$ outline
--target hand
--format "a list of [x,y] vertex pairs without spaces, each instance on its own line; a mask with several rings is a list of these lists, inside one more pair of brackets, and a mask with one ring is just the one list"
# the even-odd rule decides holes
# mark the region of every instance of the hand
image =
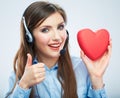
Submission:
[[27,63],[26,64],[24,73],[19,83],[19,86],[25,89],[28,89],[32,86],[41,82],[45,79],[45,71],[44,64],[43,63],[39,63],[34,65],[32,65],[32,56],[29,54],[27,54],[28,59],[27,57]]
[[103,75],[105,71],[108,66],[108,65],[110,58],[112,50],[112,43],[110,40],[110,46],[109,44],[108,49],[101,58],[95,61],[90,60],[83,52],[82,50],[81,53],[81,57],[86,66],[88,71],[90,75],[91,81],[94,89],[95,88],[96,89],[104,87],[103,86],[103,79],[102,81]]

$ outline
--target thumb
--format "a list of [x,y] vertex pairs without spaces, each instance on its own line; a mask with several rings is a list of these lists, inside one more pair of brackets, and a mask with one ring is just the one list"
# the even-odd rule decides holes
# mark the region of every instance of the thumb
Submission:
[[30,66],[32,65],[32,57],[30,53],[28,53],[27,56],[26,68],[28,66]]
[[85,55],[83,51],[81,49],[81,57],[87,68],[91,67],[90,64],[91,66],[89,58]]

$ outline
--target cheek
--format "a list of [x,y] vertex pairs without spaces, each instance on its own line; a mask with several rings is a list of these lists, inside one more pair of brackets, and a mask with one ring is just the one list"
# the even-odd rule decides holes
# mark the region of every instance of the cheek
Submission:
[[36,42],[35,40],[36,44],[37,45],[44,45],[48,44],[48,43],[50,39],[49,37],[45,35],[40,34],[35,37]]
[[67,37],[66,31],[65,33],[61,35],[63,40],[64,40],[64,43],[66,41]]

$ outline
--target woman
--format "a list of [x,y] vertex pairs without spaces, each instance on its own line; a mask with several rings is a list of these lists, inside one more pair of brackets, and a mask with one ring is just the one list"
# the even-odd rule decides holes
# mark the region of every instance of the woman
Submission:
[[68,43],[69,35],[65,27],[67,21],[65,12],[60,6],[47,2],[42,1],[38,1],[31,4],[25,11],[22,18],[21,23],[21,41],[19,50],[18,50],[14,60],[14,71],[11,75],[9,79],[9,89],[7,95],[6,93],[6,98],[61,98],[107,98],[104,87],[103,76],[104,73],[108,65],[109,60],[110,58],[112,45],[111,44],[108,46],[108,50],[99,60],[93,61],[92,61],[86,57],[82,51],[81,52],[81,57],[82,59],[74,57],[71,57],[68,50]]

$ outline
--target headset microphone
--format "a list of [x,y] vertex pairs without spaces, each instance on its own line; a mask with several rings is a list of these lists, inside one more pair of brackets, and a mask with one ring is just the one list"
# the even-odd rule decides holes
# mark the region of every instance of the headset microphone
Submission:
[[25,36],[28,43],[32,44],[33,43],[33,39],[32,35],[28,29],[26,24],[25,17],[21,18],[23,19],[23,24],[26,32]]
[[69,34],[67,30],[66,29],[67,35],[67,37],[64,45],[62,50],[60,52],[61,55],[65,54],[66,50],[66,47],[68,43],[69,39]]

